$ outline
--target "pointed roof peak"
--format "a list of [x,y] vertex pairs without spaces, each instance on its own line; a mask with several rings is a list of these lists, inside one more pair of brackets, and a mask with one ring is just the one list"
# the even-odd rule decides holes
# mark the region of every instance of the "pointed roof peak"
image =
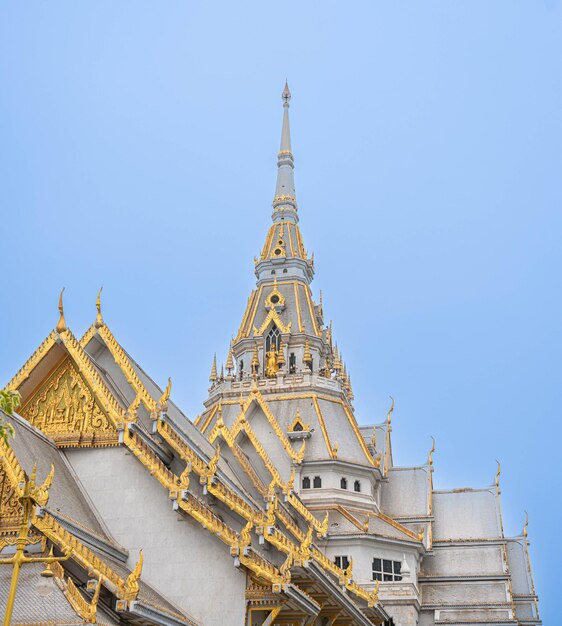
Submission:
[[286,80],[284,89],[282,93],[283,105],[285,107],[289,107],[289,103],[291,98],[291,93],[288,86],[288,81]]
[[282,98],[284,111],[283,118],[280,148],[277,161],[278,169],[275,196],[273,202],[274,211],[273,216],[274,221],[285,219],[290,219],[297,222],[297,208],[294,178],[294,160],[292,152],[290,131],[289,114],[289,103],[292,96],[286,81],[282,94]]

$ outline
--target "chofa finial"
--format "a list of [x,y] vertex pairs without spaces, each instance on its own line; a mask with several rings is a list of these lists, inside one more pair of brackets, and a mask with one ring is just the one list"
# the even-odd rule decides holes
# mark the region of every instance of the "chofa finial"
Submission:
[[495,477],[495,483],[496,489],[499,493],[499,479],[501,472],[501,466],[499,461],[497,460],[496,459],[497,467],[497,471]]
[[526,539],[528,535],[528,528],[529,518],[528,513],[529,512],[525,511],[526,518],[523,530],[523,534]]
[[390,427],[391,421],[391,413],[393,412],[394,408],[394,398],[391,396],[389,396],[391,400],[391,406],[387,414],[387,423]]
[[97,295],[96,301],[97,317],[96,315],[95,327],[98,328],[102,327],[104,324],[101,312],[101,295],[103,288],[101,286]]
[[286,80],[284,89],[282,93],[283,105],[287,107],[289,106],[289,102],[291,98],[291,93],[289,89],[287,80]]
[[433,465],[433,455],[435,451],[435,439],[432,435],[431,440],[432,438],[432,447],[429,453],[428,458],[428,464],[431,468]]
[[60,316],[55,330],[59,334],[66,331],[67,329],[66,323],[64,315],[63,304],[63,294],[65,289],[64,286],[60,293],[58,307],[59,312]]

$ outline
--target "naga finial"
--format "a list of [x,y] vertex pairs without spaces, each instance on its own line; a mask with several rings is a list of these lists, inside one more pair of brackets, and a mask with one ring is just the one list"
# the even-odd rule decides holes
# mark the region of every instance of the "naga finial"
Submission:
[[391,400],[391,406],[388,412],[387,413],[387,425],[390,426],[391,424],[391,413],[393,412],[394,408],[394,398],[391,396],[389,396]]
[[295,472],[296,470],[294,465],[293,464],[291,471],[290,477],[285,486],[284,492],[289,493],[294,490],[295,476]]
[[98,294],[97,293],[96,304],[97,314],[95,323],[95,327],[98,328],[102,327],[104,324],[101,311],[101,295],[103,288],[104,287],[100,287]]
[[496,459],[497,467],[497,471],[495,477],[495,484],[496,490],[499,494],[499,479],[501,472],[501,466],[499,461],[497,460]]
[[250,546],[251,542],[251,532],[253,528],[253,521],[249,520],[245,526],[242,529],[239,534],[239,547],[241,548],[245,547]]
[[158,405],[160,410],[164,412],[168,410],[168,401],[170,396],[172,385],[172,380],[169,376],[167,385],[164,391],[158,401]]
[[435,439],[432,435],[431,440],[432,438],[432,447],[429,453],[428,458],[428,465],[431,467],[433,467],[433,455],[435,451]]
[[379,590],[379,580],[375,581],[375,586],[373,590],[369,595],[368,606],[370,607],[374,607],[376,606],[378,602]]
[[213,456],[209,461],[208,466],[209,473],[212,477],[216,473],[220,457],[220,445],[217,445],[215,452]]
[[136,598],[139,592],[139,586],[138,582],[141,576],[143,564],[143,553],[142,548],[139,552],[139,558],[133,570],[126,580],[125,586],[126,588],[126,594],[128,599],[132,599]]
[[64,286],[60,293],[58,305],[59,314],[60,314],[59,320],[57,324],[55,329],[58,334],[62,333],[67,331],[66,321],[65,320],[63,306],[63,294],[65,289]]

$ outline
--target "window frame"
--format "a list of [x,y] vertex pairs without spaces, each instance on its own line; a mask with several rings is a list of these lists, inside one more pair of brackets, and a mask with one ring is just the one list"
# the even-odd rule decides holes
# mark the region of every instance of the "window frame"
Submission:
[[[344,570],[348,568],[350,563],[350,560],[349,555],[338,555],[334,556],[334,564]],[[344,562],[344,558],[345,560],[345,565]],[[339,559],[339,564],[338,562]]]
[[[376,581],[377,580],[381,582],[398,582],[402,581],[401,566],[401,561],[397,561],[375,556],[372,562],[372,580]],[[379,561],[380,565],[377,570],[375,561]]]

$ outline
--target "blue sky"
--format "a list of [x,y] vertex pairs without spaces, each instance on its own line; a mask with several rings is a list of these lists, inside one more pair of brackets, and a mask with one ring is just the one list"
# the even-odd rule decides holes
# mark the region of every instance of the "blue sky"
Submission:
[[423,463],[434,435],[437,441],[435,487],[491,485],[497,457],[502,462],[502,499],[507,533],[519,533],[528,509],[534,571],[545,623],[555,623],[557,579],[551,574],[561,506],[558,498],[561,380],[562,79],[562,13],[560,0],[228,3],[136,2],[0,2],[0,198],[3,271],[1,381],[7,381],[57,322],[57,295],[64,285],[67,323],[78,335],[94,320],[96,291],[103,284],[104,318],[118,339],[158,382],[174,378],[173,397],[193,419],[203,406],[213,352],[224,360],[231,335],[237,331],[253,281],[253,263],[269,224],[282,112],[280,95],[286,76],[292,89],[291,118],[302,233],[316,260],[315,294],[323,289],[325,311],[351,373],[360,423],[383,422],[391,393],[396,399],[392,445],[397,465]]

